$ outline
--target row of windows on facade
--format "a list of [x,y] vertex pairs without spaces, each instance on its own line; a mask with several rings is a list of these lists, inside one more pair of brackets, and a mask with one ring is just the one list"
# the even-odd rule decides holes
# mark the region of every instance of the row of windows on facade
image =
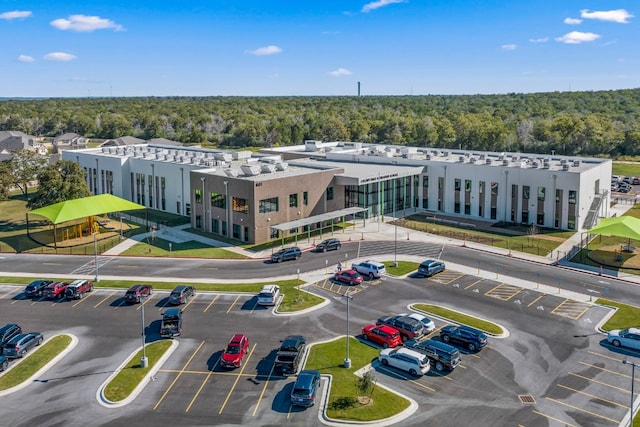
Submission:
[[[279,197],[273,197],[271,198],[259,200],[258,205],[258,213],[262,214],[272,212],[278,212],[280,206]],[[248,200],[243,198],[236,197],[232,197],[232,211],[242,213],[249,214],[250,208]],[[210,201],[211,207],[226,209],[226,198],[224,194],[212,192],[210,195]],[[295,208],[299,207],[299,193],[293,193],[289,195],[289,208]],[[195,203],[202,203],[202,189],[194,189]],[[334,196],[334,191],[333,187],[328,187],[326,193],[326,200],[333,200]],[[302,203],[305,207],[309,204],[308,191],[302,192]]]
[[[166,186],[166,182],[165,177],[155,176],[155,187],[154,184],[154,176],[149,174],[146,183],[148,183],[148,192],[149,196],[148,205],[149,207],[163,210],[166,210],[166,196],[165,192]],[[146,206],[145,190],[145,179],[146,175],[141,173],[131,173],[131,191],[134,195],[137,203]],[[178,205],[178,214],[180,214],[180,210]]]
[[[93,168],[93,169],[84,167],[85,178],[89,187],[89,189],[92,193],[97,194],[99,193],[98,180],[98,176],[97,169]],[[101,170],[101,181],[102,193],[113,194],[113,172],[109,171]]]

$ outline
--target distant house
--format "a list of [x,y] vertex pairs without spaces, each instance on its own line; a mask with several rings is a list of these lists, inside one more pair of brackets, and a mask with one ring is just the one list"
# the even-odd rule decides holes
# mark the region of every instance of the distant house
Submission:
[[148,142],[142,139],[130,136],[124,136],[115,139],[111,139],[106,141],[102,144],[102,147],[108,147],[127,146],[141,144]]
[[182,142],[170,140],[165,138],[153,138],[149,140],[146,142],[149,144],[159,145],[172,146],[183,146]]
[[59,153],[63,150],[69,150],[82,149],[87,148],[87,142],[88,142],[86,138],[76,133],[66,133],[54,138],[52,142],[54,152]]
[[0,131],[0,152],[12,153],[23,150],[27,150],[34,151],[41,155],[46,155],[49,153],[45,145],[36,142],[36,136],[28,135],[19,131]]

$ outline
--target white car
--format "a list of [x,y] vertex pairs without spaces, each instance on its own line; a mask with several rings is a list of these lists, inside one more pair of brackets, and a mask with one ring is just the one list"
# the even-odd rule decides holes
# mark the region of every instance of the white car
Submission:
[[640,350],[640,328],[626,328],[628,329],[616,330],[611,330],[608,334],[607,339],[609,343],[616,347],[626,347],[631,348],[636,350]]
[[385,366],[391,366],[405,371],[414,376],[420,376],[426,374],[430,369],[430,364],[427,356],[419,352],[402,347],[393,348],[383,349],[377,359]]
[[264,306],[271,305],[275,305],[280,295],[280,287],[274,284],[264,285],[261,290],[259,294],[257,303]]
[[421,314],[417,313],[402,313],[404,314],[400,314],[400,316],[406,316],[417,320],[421,322],[425,331],[425,332],[429,333],[434,331],[435,329],[435,324],[432,320],[425,316]]
[[356,271],[363,276],[371,279],[376,278],[380,278],[381,276],[386,274],[386,270],[384,264],[375,261],[368,260],[352,264],[351,268]]

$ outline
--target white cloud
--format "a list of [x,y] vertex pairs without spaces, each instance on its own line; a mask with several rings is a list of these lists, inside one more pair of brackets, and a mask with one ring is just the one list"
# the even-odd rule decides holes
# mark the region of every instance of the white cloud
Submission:
[[67,19],[62,18],[51,21],[52,26],[60,30],[69,30],[79,32],[90,32],[103,29],[113,29],[117,31],[123,30],[122,26],[108,19],[101,18],[98,16],[72,15]]
[[328,74],[334,77],[347,76],[352,74],[352,72],[344,68],[338,68],[338,69],[331,71]]
[[251,54],[258,56],[262,56],[269,55],[278,54],[282,52],[282,49],[279,47],[274,45],[271,45],[263,47],[248,52]]
[[534,43],[544,43],[548,42],[549,38],[547,37],[543,37],[541,38],[537,38],[529,39],[529,42]]
[[50,61],[70,61],[76,58],[76,56],[68,53],[60,52],[52,52],[45,55],[43,59]]
[[27,55],[22,55],[22,54],[17,57],[18,61],[27,63],[29,62],[33,62],[36,60],[32,57]]
[[630,18],[635,17],[624,9],[611,10],[607,11],[595,11],[591,12],[586,9],[581,10],[581,17],[587,19],[592,19],[611,22],[622,23],[628,23]]
[[500,47],[504,50],[506,50],[510,51],[518,49],[516,44],[505,44]]
[[585,42],[589,42],[594,41],[600,38],[601,36],[597,34],[588,32],[583,32],[573,31],[555,39],[556,41],[568,44],[579,44]]
[[582,19],[576,18],[572,18],[566,17],[563,22],[566,24],[571,25],[577,25],[581,23],[582,23]]
[[408,1],[406,0],[378,0],[366,4],[362,7],[361,12],[363,13],[367,13],[373,10],[393,4],[401,3],[405,3]]
[[31,11],[8,11],[10,12],[5,12],[0,14],[0,19],[4,19],[7,20],[25,18],[29,17],[33,14],[32,13]]

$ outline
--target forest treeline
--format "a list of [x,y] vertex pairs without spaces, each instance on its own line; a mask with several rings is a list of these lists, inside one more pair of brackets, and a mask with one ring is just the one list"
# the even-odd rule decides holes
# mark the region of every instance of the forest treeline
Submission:
[[489,95],[371,96],[357,97],[171,97],[25,99],[0,101],[0,130],[18,130],[35,136],[56,136],[71,131],[92,138],[114,138],[129,135],[145,139],[166,138],[189,144],[226,148],[281,146],[300,144],[307,139],[330,141],[356,141],[430,147],[457,148],[477,150],[529,152],[592,156],[640,155],[640,89],[608,91]]

